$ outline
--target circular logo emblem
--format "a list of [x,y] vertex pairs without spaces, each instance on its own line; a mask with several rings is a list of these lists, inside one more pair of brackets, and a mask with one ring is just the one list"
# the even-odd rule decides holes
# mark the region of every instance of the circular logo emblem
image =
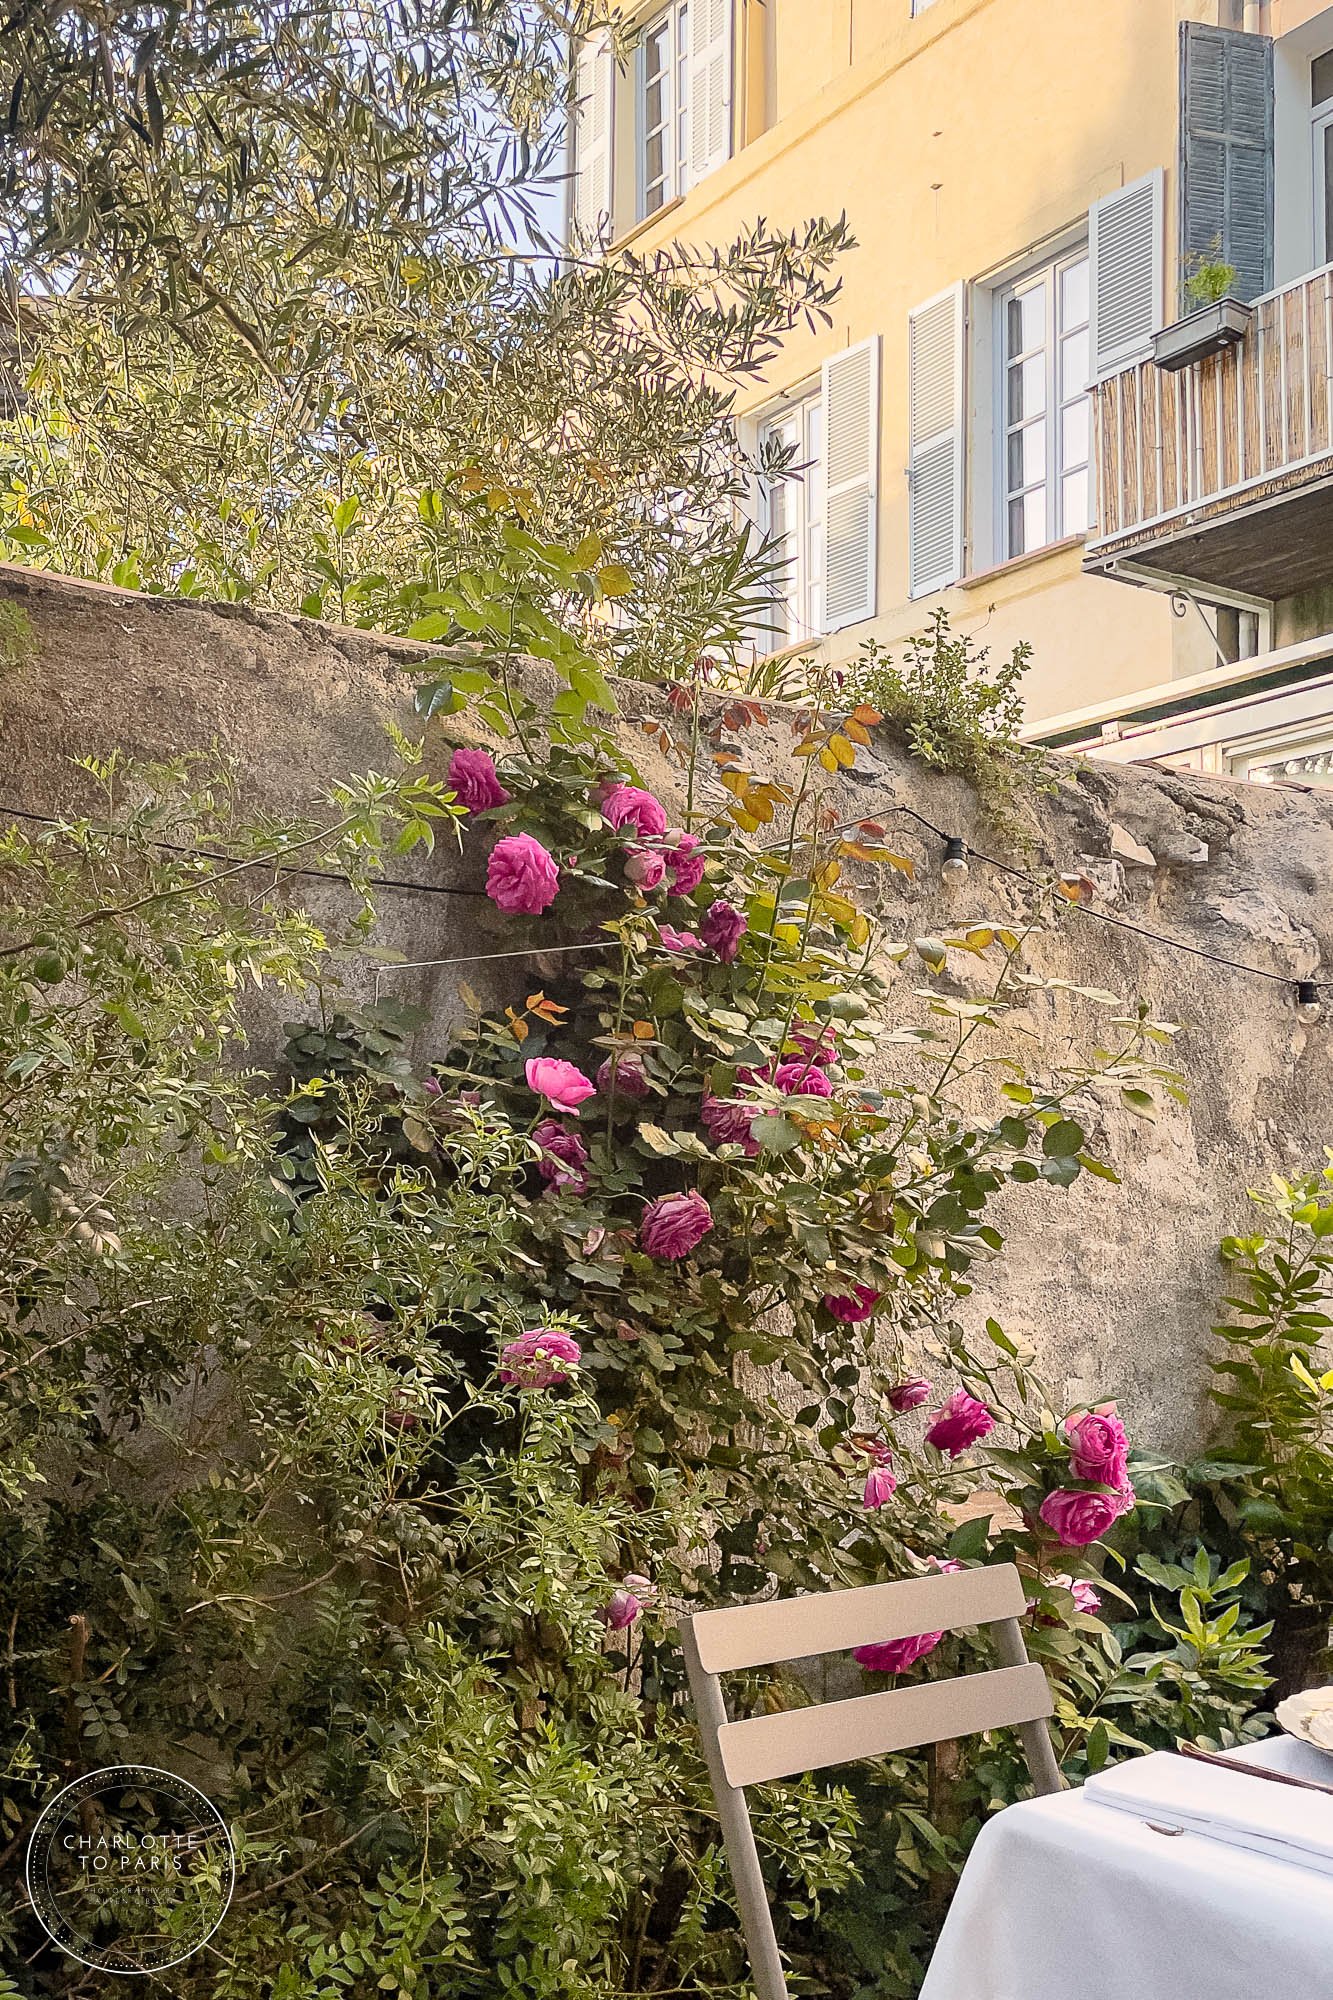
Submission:
[[43,1809],[29,1843],[25,1876],[32,1908],[55,1943],[85,1966],[124,1975],[153,1973],[179,1963],[198,1950],[217,1929],[231,1900],[235,1874],[234,1853],[227,1828],[215,1807],[198,1789],[173,1774],[150,1766],[120,1765],[87,1774],[63,1789]]

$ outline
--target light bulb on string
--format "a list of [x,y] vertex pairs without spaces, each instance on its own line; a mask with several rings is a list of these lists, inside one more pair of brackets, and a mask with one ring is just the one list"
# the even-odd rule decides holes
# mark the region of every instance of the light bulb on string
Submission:
[[958,887],[968,879],[970,873],[966,845],[960,837],[951,836],[946,838],[944,855],[941,865],[940,874],[942,883],[948,888]]
[[1323,1011],[1318,983],[1307,979],[1296,981],[1295,990],[1295,1010],[1298,1016],[1304,1023],[1317,1023],[1322,1017]]

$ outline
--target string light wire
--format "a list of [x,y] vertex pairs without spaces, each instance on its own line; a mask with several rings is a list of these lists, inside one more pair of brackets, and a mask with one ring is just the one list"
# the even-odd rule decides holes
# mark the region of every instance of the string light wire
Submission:
[[[1333,992],[1333,979],[1303,978],[1252,964],[1078,902],[1069,902],[1069,909],[1081,916],[1245,975],[1288,986]],[[536,946],[526,949],[400,963],[377,968],[376,987],[383,971],[447,966],[538,955],[543,952],[575,952],[608,948],[607,942],[565,946]],[[485,890],[413,882],[388,876],[372,878],[370,886],[408,894],[462,898],[485,897]],[[253,867],[272,866],[274,873],[357,886],[348,874],[286,863],[278,852],[241,863]],[[1050,886],[1041,877],[964,843],[966,855],[1038,892]],[[945,844],[956,837],[911,806],[892,798],[867,802],[875,811],[907,817]],[[155,838],[147,844],[173,853],[235,865],[237,857]],[[63,826],[66,821],[0,801],[0,813],[51,827]],[[828,828],[831,833],[858,829],[874,812],[868,810]],[[769,844],[768,852],[786,846],[786,840]]]

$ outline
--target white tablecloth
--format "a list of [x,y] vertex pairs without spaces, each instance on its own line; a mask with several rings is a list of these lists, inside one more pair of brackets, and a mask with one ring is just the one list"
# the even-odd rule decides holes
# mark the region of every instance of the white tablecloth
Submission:
[[[1163,1835],[1127,1812],[1092,1803],[1074,1791],[1008,1807],[986,1825],[968,1859],[924,1985],[920,2000],[1324,2000],[1333,1993],[1333,1879],[1297,1864],[1255,1854],[1200,1834]],[[1247,1760],[1333,1783],[1333,1760],[1283,1736],[1236,1753]]]

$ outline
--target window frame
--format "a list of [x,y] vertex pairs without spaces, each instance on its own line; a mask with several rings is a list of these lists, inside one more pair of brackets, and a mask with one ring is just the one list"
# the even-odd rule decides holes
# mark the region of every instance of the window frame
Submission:
[[[687,193],[690,183],[690,59],[688,17],[689,0],[667,0],[644,20],[635,53],[635,85],[633,95],[636,223],[644,222]],[[647,95],[650,82],[648,62],[650,40],[665,29],[671,55],[663,74],[667,102],[665,119],[650,132],[647,119]],[[649,207],[648,145],[651,137],[660,131],[671,143],[664,147],[664,166],[660,181],[652,181],[651,187],[661,186],[661,197]]]
[[[1008,275],[992,290],[993,330],[993,492],[994,546],[998,563],[1025,560],[1075,536],[1085,539],[1095,530],[1095,495],[1092,462],[1092,277],[1089,240],[1085,235]],[[1040,352],[1045,355],[1044,402],[1040,417],[1011,421],[1008,392],[1011,367]],[[1039,287],[1043,296],[1043,347],[1011,355],[1008,346],[1008,308],[1016,298]],[[1010,439],[1036,421],[1044,422],[1046,430],[1042,478],[1017,486],[1010,485]],[[1039,489],[1046,495],[1046,530],[1040,542],[1017,549],[1011,545],[1010,503]],[[1063,344],[1082,331],[1088,348],[1085,383],[1075,395],[1065,393],[1061,377]],[[1063,445],[1065,413],[1083,401],[1088,419],[1087,456],[1066,462]],[[1067,324],[1061,316],[1064,274],[1081,263],[1085,270],[1086,309],[1083,319]],[[1067,528],[1064,516],[1064,480],[1082,470],[1087,482],[1086,518],[1078,528]]]
[[[800,425],[800,448],[791,470],[777,483],[758,473],[758,522],[765,537],[773,535],[773,495],[780,486],[789,506],[796,497],[799,517],[784,538],[795,542],[796,561],[785,577],[782,600],[786,613],[783,631],[771,627],[757,635],[761,658],[796,647],[819,644],[827,635],[825,556],[824,486],[826,449],[824,397],[821,377],[815,374],[754,414],[755,451],[761,450],[766,433],[795,421]],[[819,618],[810,618],[813,591],[818,591]],[[811,451],[811,417],[816,418],[819,426]]]

